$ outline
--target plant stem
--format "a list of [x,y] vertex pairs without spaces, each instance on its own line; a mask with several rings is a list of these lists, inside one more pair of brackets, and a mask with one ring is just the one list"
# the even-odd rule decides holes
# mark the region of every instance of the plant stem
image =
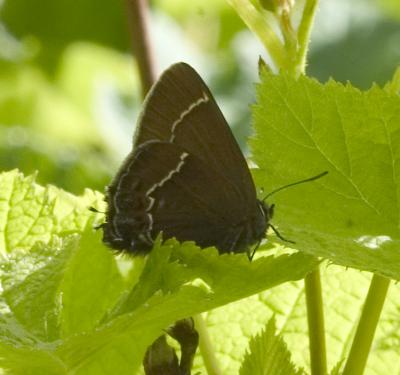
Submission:
[[132,47],[138,66],[141,83],[142,94],[143,99],[155,81],[155,73],[153,55],[148,30],[148,9],[146,0],[126,0],[126,5],[128,16]]
[[362,375],[364,371],[378,322],[390,284],[390,280],[381,276],[373,275],[366,300],[362,310],[361,316],[345,367],[342,375]]
[[199,334],[199,346],[200,350],[208,375],[221,375],[223,374],[220,368],[219,369],[219,364],[215,356],[215,350],[213,349],[211,341],[208,332],[206,324],[201,314],[200,314],[193,317],[195,324],[195,328]]
[[304,74],[306,66],[306,58],[310,39],[310,35],[318,3],[318,0],[306,0],[303,11],[302,17],[297,32],[298,48],[296,65],[298,74]]
[[[306,276],[305,281],[305,289],[307,308],[308,329],[309,333],[310,353],[310,366],[312,375],[325,375],[327,372],[327,362],[323,304],[321,281],[319,267]],[[306,60],[311,30],[313,23],[318,0],[306,0],[304,7],[302,16],[297,33],[297,38],[298,46],[297,57],[295,63],[295,75],[305,74]]]
[[286,55],[284,47],[281,41],[274,31],[265,20],[264,15],[252,5],[250,1],[236,0],[228,0],[228,2],[235,10],[246,24],[250,30],[256,34],[264,45],[277,69],[285,69],[288,63],[288,59]]
[[305,288],[307,308],[308,328],[309,332],[310,352],[310,357],[311,375],[325,375],[327,371],[326,349],[324,324],[322,292],[319,267],[317,269],[308,274],[305,279]]

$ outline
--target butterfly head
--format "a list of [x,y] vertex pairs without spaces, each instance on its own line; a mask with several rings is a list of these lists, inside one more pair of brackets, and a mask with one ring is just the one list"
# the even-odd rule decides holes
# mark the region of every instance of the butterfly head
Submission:
[[270,222],[273,216],[274,210],[274,204],[268,205],[265,201],[261,200],[257,200],[258,212],[254,217],[251,224],[251,230],[253,234],[253,241],[261,241],[265,237],[267,228],[270,226]]
[[272,218],[274,213],[274,209],[275,205],[273,204],[269,205],[263,200],[261,201],[259,200],[257,201],[260,209],[265,219],[265,223],[266,221],[267,225]]

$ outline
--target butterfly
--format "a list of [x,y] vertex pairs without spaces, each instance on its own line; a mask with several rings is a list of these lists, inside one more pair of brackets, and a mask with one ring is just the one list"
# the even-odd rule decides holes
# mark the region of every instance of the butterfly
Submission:
[[103,242],[114,249],[137,255],[145,255],[150,251],[157,236],[161,231],[163,239],[175,238],[180,241],[193,241],[200,247],[216,246],[220,253],[235,252],[250,252],[251,247],[263,239],[272,217],[274,206],[257,199],[255,186],[245,159],[226,121],[209,89],[195,70],[185,63],[177,63],[166,70],[148,93],[139,119],[132,149],[107,189],[106,198],[108,205],[106,221],[103,225]]

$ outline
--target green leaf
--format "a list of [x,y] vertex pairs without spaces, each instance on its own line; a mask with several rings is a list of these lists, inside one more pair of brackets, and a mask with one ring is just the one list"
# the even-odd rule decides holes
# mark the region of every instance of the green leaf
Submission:
[[104,246],[96,246],[100,239],[99,233],[88,232],[82,237],[79,246],[79,250],[69,260],[65,270],[62,282],[59,288],[62,299],[62,308],[60,312],[60,319],[62,326],[61,337],[68,337],[76,333],[92,330],[97,327],[108,311],[117,301],[120,296],[122,291],[129,285],[124,279],[120,272],[114,256],[110,250]]
[[[103,246],[95,246],[99,241],[99,235],[88,232],[80,240],[77,236],[69,236],[63,240],[54,238],[49,245],[38,244],[28,253],[15,251],[5,260],[1,264],[0,282],[4,291],[2,295],[5,314],[0,326],[0,344],[4,344],[4,358],[0,358],[0,365],[9,369],[17,354],[21,353],[19,367],[28,371],[31,365],[24,357],[24,351],[30,351],[41,360],[49,361],[40,365],[45,369],[54,361],[59,363],[66,369],[72,366],[67,360],[73,361],[74,357],[66,359],[54,351],[57,349],[63,353],[64,342],[69,340],[76,334],[84,335],[97,329],[108,312],[130,284],[129,280],[125,280],[119,271],[115,258],[109,250]],[[7,349],[10,345],[18,349],[11,357],[7,356]],[[118,351],[118,344],[109,351]],[[132,363],[127,367],[133,372]],[[82,352],[87,354],[87,348]]]
[[343,366],[344,359],[340,361],[338,361],[338,362],[332,369],[330,372],[330,375],[340,375],[341,373],[341,369]]
[[[8,255],[0,259],[0,308],[2,312],[0,323],[0,365],[14,373],[36,371],[31,361],[48,373],[105,374],[112,373],[131,374],[140,367],[146,349],[168,326],[177,320],[229,303],[287,281],[302,278],[319,263],[315,258],[301,253],[261,257],[251,263],[244,254],[219,256],[215,248],[201,250],[192,243],[179,244],[175,239],[162,244],[157,241],[139,278],[143,263],[143,258],[119,259],[101,243],[101,233],[93,231],[95,216],[87,207],[100,205],[100,195],[89,192],[79,198],[53,187],[44,188],[34,183],[33,177],[25,178],[15,171],[0,174],[1,208],[1,224],[4,246],[3,253]],[[27,350],[32,354],[23,358]]]
[[399,230],[400,191],[399,187],[400,119],[400,98],[375,86],[363,93],[349,85],[344,86],[331,81],[324,85],[303,76],[296,80],[284,75],[277,76],[264,72],[258,90],[258,104],[253,112],[257,134],[251,142],[255,162],[261,168],[255,171],[258,185],[268,192],[280,186],[315,175],[326,170],[330,173],[320,180],[286,190],[269,199],[277,204],[272,223],[279,228],[282,235],[295,241],[295,248],[320,257],[328,258],[338,264],[371,271],[395,279],[400,280]]
[[[159,295],[154,291],[162,291],[166,304],[170,298],[183,299],[177,304],[181,311],[176,318],[181,319],[251,295],[289,280],[297,280],[301,278],[318,264],[315,258],[308,257],[301,253],[262,257],[249,263],[246,254],[229,254],[219,255],[215,248],[201,250],[192,243],[188,242],[180,245],[174,240],[169,240],[164,245],[159,244],[154,247],[149,257],[139,283],[127,300],[123,308],[130,310],[136,307],[143,300],[152,296],[160,304]],[[193,297],[186,299],[186,295],[191,293],[198,296],[199,300]],[[147,303],[149,308],[151,303],[148,299]],[[168,310],[164,309],[165,317]],[[138,294],[141,298],[137,298]]]
[[[210,311],[204,315],[210,337],[216,357],[224,374],[237,374],[245,356],[245,352],[251,338],[261,331],[271,317],[275,317],[277,328],[287,344],[294,364],[310,373],[307,315],[305,304],[304,283],[300,281],[282,284],[261,293]],[[323,294],[326,342],[328,350],[328,367],[330,371],[344,363],[351,344],[371,278],[371,274],[352,269],[345,270],[340,266],[324,264],[320,266],[323,286]],[[400,367],[396,360],[400,353],[398,314],[400,307],[400,289],[398,285],[391,285],[377,330],[375,338],[367,364],[366,375],[381,375],[400,372]],[[194,371],[202,371],[203,367],[202,358],[197,356]]]
[[[48,345],[48,356],[55,355],[65,368],[82,373],[93,371],[100,366],[107,368],[102,360],[109,357],[110,365],[121,356],[125,358],[124,363],[115,364],[121,373],[130,373],[140,365],[146,348],[164,329],[178,319],[198,313],[253,293],[289,279],[301,277],[303,272],[315,261],[298,254],[260,259],[251,264],[244,256],[219,257],[215,252],[202,251],[189,244],[180,247],[176,242],[158,246],[152,251],[142,277],[131,294],[144,296],[134,304],[127,303],[128,307],[118,309],[117,313],[107,314],[112,305],[119,305],[115,298],[119,295],[125,302],[124,283],[115,271],[110,272],[110,265],[101,267],[97,266],[108,257],[112,265],[113,258],[111,254],[100,251],[91,235],[87,233],[79,243],[76,237],[69,237],[62,241],[57,252],[53,247],[53,255],[49,255],[50,247],[36,248],[22,259],[12,257],[1,266],[3,271],[1,280],[4,290],[3,294],[10,311],[9,318],[15,320],[25,330],[17,340],[36,350]],[[210,267],[220,273],[222,266],[229,273],[219,279],[213,276]],[[18,266],[25,262],[33,272],[19,271]],[[8,340],[8,326],[5,321],[2,336]],[[85,260],[85,256],[90,249],[90,242],[94,253]],[[206,283],[195,283],[201,278],[208,279]],[[13,274],[22,282],[13,283]],[[171,252],[176,255],[175,260],[168,258]],[[7,365],[9,358],[4,358],[2,365]],[[201,261],[199,265],[192,265],[195,260]],[[244,278],[244,271],[251,274]],[[28,338],[32,340],[30,346]],[[155,277],[156,281],[149,280]]]
[[63,364],[55,357],[44,350],[28,348],[17,347],[0,342],[0,365],[5,369],[9,369],[13,375],[40,375],[44,374],[49,375],[55,375],[68,374],[67,370]]
[[4,291],[3,296],[15,319],[32,335],[38,340],[51,342],[59,338],[59,324],[60,296],[58,288],[63,276],[63,268],[67,260],[77,248],[77,239],[72,238],[65,242],[54,240],[47,246],[39,244],[32,248],[31,252],[27,254],[21,251],[14,251],[2,265],[1,284]]
[[[158,242],[148,258],[140,278],[143,262],[142,258],[129,259],[117,257],[101,244],[101,233],[92,231],[93,214],[86,209],[89,204],[98,207],[100,194],[92,194],[76,197],[53,187],[43,188],[35,184],[32,178],[24,178],[15,171],[0,175],[1,192],[13,191],[12,198],[0,200],[15,214],[9,215],[2,209],[1,228],[7,228],[8,217],[17,228],[31,215],[40,221],[47,215],[52,218],[48,236],[34,236],[22,247],[9,247],[7,257],[0,260],[0,366],[9,369],[11,373],[47,373],[108,374],[113,373],[132,374],[140,367],[145,350],[164,329],[178,319],[206,311],[206,319],[218,358],[225,373],[237,373],[249,339],[263,328],[272,315],[276,316],[277,326],[288,345],[296,366],[308,367],[308,339],[303,287],[301,282],[293,282],[273,287],[286,281],[300,279],[317,264],[314,258],[302,253],[267,256],[268,252],[260,252],[256,260],[250,263],[244,254],[218,256],[216,249],[199,249],[190,243],[179,244],[172,240],[162,244]],[[326,290],[324,301],[330,308],[326,310],[327,347],[330,351],[328,359],[330,369],[346,355],[365,293],[368,287],[368,276],[359,272],[331,266],[322,275]],[[399,345],[397,318],[399,307],[399,288],[395,285],[390,291],[368,364],[368,375],[385,374],[392,369]],[[54,205],[47,212],[42,206],[46,196]],[[196,358],[196,370],[205,370]],[[54,235],[71,233],[59,239]],[[24,210],[17,207],[30,207]]]
[[271,318],[263,331],[252,339],[249,344],[249,350],[245,357],[240,370],[240,375],[301,375],[306,373],[302,370],[297,368],[291,361],[291,355],[281,335],[276,335],[276,328],[274,318]]
[[60,234],[75,231],[81,231],[89,225],[93,225],[94,214],[88,210],[90,206],[98,204],[101,195],[87,189],[81,197],[76,197],[66,192],[50,186],[44,188],[35,184],[35,176],[23,177],[17,170],[0,174],[0,253],[5,253],[18,248],[30,249],[37,241],[48,242],[54,234]]

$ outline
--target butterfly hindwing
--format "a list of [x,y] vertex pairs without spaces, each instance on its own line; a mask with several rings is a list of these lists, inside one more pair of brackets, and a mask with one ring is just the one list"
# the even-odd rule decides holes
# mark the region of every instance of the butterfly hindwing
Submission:
[[[176,237],[179,241],[192,240],[201,246],[216,246],[226,251],[235,246],[242,232],[241,226],[237,227],[237,223],[244,219],[247,214],[247,209],[243,211],[240,206],[229,204],[239,198],[239,192],[233,189],[221,190],[220,185],[226,183],[219,174],[194,155],[190,154],[180,146],[165,142],[152,141],[141,146],[130,155],[109,188],[109,195],[114,198],[109,200],[108,233],[105,232],[105,241],[113,245],[133,252],[145,252],[152,246],[152,242],[161,230],[165,238]],[[236,239],[234,233],[239,234]]]

